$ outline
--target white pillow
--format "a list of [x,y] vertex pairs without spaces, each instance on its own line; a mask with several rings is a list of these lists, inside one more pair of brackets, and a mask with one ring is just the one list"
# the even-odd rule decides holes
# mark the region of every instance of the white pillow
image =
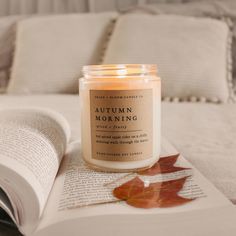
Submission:
[[81,75],[82,65],[99,63],[104,43],[106,39],[108,32],[116,13],[103,13],[101,14],[77,14],[37,17],[24,20],[18,23],[17,32],[16,49],[9,87],[8,88],[8,93],[74,93],[78,92],[78,80]]
[[8,82],[9,76],[8,76],[10,68],[11,68],[13,52],[14,52],[15,34],[15,28],[16,22],[24,18],[26,16],[10,16],[6,17],[0,17],[0,93],[5,90]]
[[205,99],[209,101],[222,102],[226,102],[229,98],[229,91],[227,79],[231,77],[231,67],[229,58],[230,50],[230,33],[228,25],[224,22],[219,20],[207,18],[200,18],[170,15],[159,15],[131,14],[120,17],[117,23],[106,52],[103,63],[107,64],[112,63],[153,63],[157,64],[162,81],[162,93],[163,97],[178,98],[178,99],[187,100],[194,96],[197,99]]

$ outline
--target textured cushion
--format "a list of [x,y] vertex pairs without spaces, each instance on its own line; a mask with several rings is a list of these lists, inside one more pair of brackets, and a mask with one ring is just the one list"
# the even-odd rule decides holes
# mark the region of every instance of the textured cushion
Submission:
[[229,40],[230,31],[226,23],[218,20],[206,18],[199,18],[169,15],[160,15],[156,16],[141,14],[132,14],[121,17],[118,21],[105,54],[104,63],[154,63],[158,65],[159,73],[162,78],[163,92],[163,97],[178,97],[182,99],[187,99],[191,96],[199,97],[206,97],[208,100],[226,102],[229,98],[229,90],[226,77],[230,76],[228,68]]
[[81,70],[83,65],[99,63],[104,43],[111,25],[112,21],[116,14],[114,13],[105,13],[101,14],[60,15],[56,16],[39,17],[23,20],[18,24],[17,33],[16,49],[10,83],[8,89],[8,93],[74,93],[78,92],[78,78],[81,77]]
[[[235,9],[236,4],[232,10],[232,5],[227,2],[226,1],[226,0],[219,1],[215,0],[197,0],[192,2],[188,2],[185,0],[184,3],[175,3],[177,2],[169,3],[159,3],[147,4],[140,6],[133,7],[129,9],[124,11],[125,12],[135,13],[136,12],[148,13],[157,14],[172,14],[190,16],[198,16],[200,17],[205,16],[210,17],[219,18],[227,14],[227,16],[231,16]],[[235,0],[229,0],[233,2]]]
[[[235,156],[236,150],[236,104],[224,104],[196,103],[162,103],[162,132],[191,163],[197,168],[221,191],[236,204],[236,160]],[[79,101],[78,95],[46,95],[24,96],[20,96],[0,95],[0,108],[26,107],[31,106],[52,108],[63,114],[70,124],[72,131],[72,140],[80,139]]]
[[[210,17],[218,19],[226,18],[230,18],[233,22],[232,27],[233,38],[232,49],[232,53],[233,63],[232,67],[233,75],[233,82],[230,77],[228,81],[228,86],[231,88],[233,85],[236,92],[236,0],[200,0],[202,1],[196,0],[187,0],[182,3],[167,3],[147,4],[140,7],[134,7],[127,10],[125,12],[136,13],[140,13],[163,14],[173,14],[187,16],[206,17]],[[232,95],[233,97],[233,90],[231,90]]]
[[7,86],[8,80],[8,73],[7,73],[8,71],[4,69],[5,70],[0,70],[0,93],[6,92],[5,91]]
[[[125,0],[127,1],[121,0],[104,0],[100,1],[92,0],[94,1],[86,0],[0,0],[0,16],[5,15],[28,14],[33,14],[37,13],[44,14],[52,13],[56,14],[61,13],[76,13],[89,11],[94,12],[109,11],[113,11],[123,9],[137,4],[137,1],[131,0]],[[181,2],[184,0],[155,0],[161,2]]]
[[15,28],[16,22],[25,17],[23,16],[11,16],[9,17],[4,17],[0,18],[0,92],[6,89],[6,87],[8,83],[9,75],[9,71],[11,66],[14,49],[15,35]]

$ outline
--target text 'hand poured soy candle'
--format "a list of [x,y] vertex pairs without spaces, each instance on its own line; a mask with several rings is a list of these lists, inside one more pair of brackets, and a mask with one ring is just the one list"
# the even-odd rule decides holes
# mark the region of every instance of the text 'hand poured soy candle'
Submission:
[[104,171],[119,171],[123,172],[140,170],[151,167],[159,158],[160,152],[160,142],[161,82],[159,77],[157,77],[157,69],[156,65],[128,64],[98,65],[84,66],[83,71],[84,76],[80,81],[81,116],[82,128],[82,154],[85,161],[91,166]]

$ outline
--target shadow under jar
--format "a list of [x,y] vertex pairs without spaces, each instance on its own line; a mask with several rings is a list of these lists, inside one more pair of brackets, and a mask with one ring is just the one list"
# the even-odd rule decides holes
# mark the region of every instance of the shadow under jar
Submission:
[[142,64],[114,64],[110,65],[92,65],[83,67],[83,73],[84,77],[80,79],[81,122],[82,140],[82,154],[84,159],[89,166],[104,171],[127,172],[145,169],[150,167],[158,160],[160,155],[161,105],[161,83],[160,79],[157,75],[157,69],[156,65]]

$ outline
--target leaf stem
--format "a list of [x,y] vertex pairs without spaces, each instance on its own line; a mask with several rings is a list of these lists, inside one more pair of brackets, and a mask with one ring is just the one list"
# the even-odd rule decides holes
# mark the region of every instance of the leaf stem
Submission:
[[138,174],[134,173],[130,173],[126,175],[125,175],[110,182],[104,184],[103,186],[106,187],[117,182],[118,181],[122,180],[128,177],[129,176],[134,175],[135,176]]
[[93,203],[80,206],[67,207],[68,210],[71,210],[80,208],[90,206],[94,206],[98,205],[107,204],[119,202],[121,202],[125,200],[115,199],[113,200],[111,200],[97,203]]

